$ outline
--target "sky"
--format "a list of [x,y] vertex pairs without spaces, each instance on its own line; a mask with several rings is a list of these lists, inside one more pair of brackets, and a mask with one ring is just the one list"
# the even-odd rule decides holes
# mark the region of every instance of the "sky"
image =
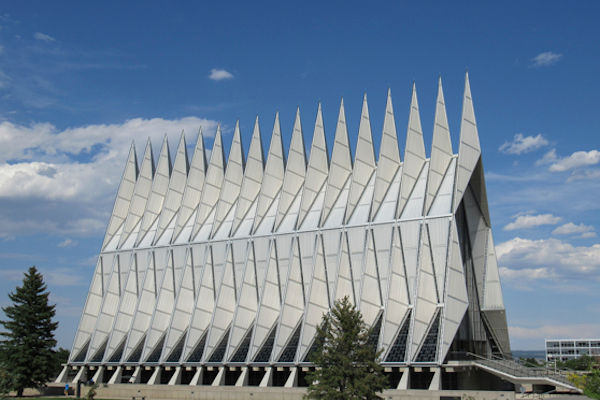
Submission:
[[437,79],[442,78],[454,151],[458,152],[459,126],[465,73],[468,69],[481,142],[491,216],[512,346],[516,350],[543,349],[545,338],[600,337],[600,120],[599,116],[600,26],[597,22],[600,3],[591,1],[465,2],[311,2],[163,2],[145,1],[65,2],[4,2],[0,8],[0,306],[10,305],[8,296],[32,264],[43,273],[57,308],[58,345],[70,349],[132,139],[140,157],[149,136],[156,155],[166,132],[173,153],[183,129],[191,150],[201,126],[209,148],[218,123],[222,124],[227,152],[235,123],[239,119],[246,151],[257,114],[267,149],[275,114],[279,110],[284,142],[287,151],[297,106],[300,110],[306,145],[310,144],[318,102],[322,103],[330,152],[339,105],[343,97],[351,142],[355,146],[363,94],[367,93],[377,154],[387,90],[391,88],[401,151],[403,155],[412,83],[416,84],[427,152],[430,153]]

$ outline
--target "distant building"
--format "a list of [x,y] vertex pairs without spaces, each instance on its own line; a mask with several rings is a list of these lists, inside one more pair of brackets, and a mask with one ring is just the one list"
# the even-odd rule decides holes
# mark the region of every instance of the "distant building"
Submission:
[[545,339],[546,357],[546,361],[552,361],[556,360],[565,361],[579,357],[583,355],[600,356],[600,339]]

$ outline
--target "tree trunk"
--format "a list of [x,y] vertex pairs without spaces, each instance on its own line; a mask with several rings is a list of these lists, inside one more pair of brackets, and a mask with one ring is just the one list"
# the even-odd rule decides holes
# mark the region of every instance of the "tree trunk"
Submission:
[[17,396],[15,397],[23,397],[24,388],[19,388],[17,391]]

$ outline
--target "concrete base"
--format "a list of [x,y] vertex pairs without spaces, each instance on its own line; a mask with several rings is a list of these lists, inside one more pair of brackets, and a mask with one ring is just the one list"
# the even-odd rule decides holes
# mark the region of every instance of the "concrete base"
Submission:
[[410,382],[410,372],[408,368],[406,368],[402,373],[402,374],[401,378],[397,387],[397,390],[406,390],[409,388]]
[[441,368],[435,368],[433,372],[434,372],[434,374],[431,381],[429,386],[429,390],[440,390],[442,389],[441,378]]
[[[148,399],[159,400],[199,399],[224,400],[278,400],[282,399],[291,400],[301,400],[307,388],[260,387],[212,386],[194,386],[178,385],[174,386],[164,385],[156,385],[152,386],[133,384],[117,384],[115,385],[102,385],[97,390],[97,398],[127,399],[144,397]],[[485,391],[461,391],[457,390],[449,391],[421,390],[385,390],[381,396],[387,400],[437,400],[441,397],[471,398],[475,400],[515,400],[515,392]]]
[[290,374],[284,386],[284,387],[289,388],[298,386],[298,367],[295,367],[291,369]]
[[141,368],[139,365],[134,371],[132,375],[129,380],[129,383],[133,384],[140,383],[141,379]]

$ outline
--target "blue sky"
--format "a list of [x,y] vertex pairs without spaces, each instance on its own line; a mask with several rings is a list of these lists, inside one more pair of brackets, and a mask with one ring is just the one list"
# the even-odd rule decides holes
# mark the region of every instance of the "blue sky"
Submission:
[[490,206],[513,349],[541,349],[545,337],[600,336],[600,201],[600,120],[598,116],[600,85],[600,27],[595,18],[600,11],[598,2],[308,2],[63,2],[5,2],[0,10],[0,305],[8,304],[7,294],[21,281],[22,273],[33,263],[44,273],[57,307],[59,345],[70,348],[131,139],[135,140],[140,157],[147,137],[152,137],[156,155],[162,134],[168,133],[172,152],[183,128],[192,147],[199,126],[211,137],[218,122],[224,125],[228,148],[234,123],[239,117],[246,148],[255,116],[259,115],[266,149],[276,110],[280,112],[285,148],[289,143],[296,107],[300,107],[307,145],[310,141],[318,100],[323,104],[326,131],[331,145],[340,100],[343,96],[351,139],[355,142],[363,93],[367,92],[375,143],[379,143],[387,88],[391,87],[400,142],[403,150],[412,81],[416,82],[427,151],[430,147],[437,79],[442,76],[455,153],[457,148],[465,69],[469,71],[482,146]]

